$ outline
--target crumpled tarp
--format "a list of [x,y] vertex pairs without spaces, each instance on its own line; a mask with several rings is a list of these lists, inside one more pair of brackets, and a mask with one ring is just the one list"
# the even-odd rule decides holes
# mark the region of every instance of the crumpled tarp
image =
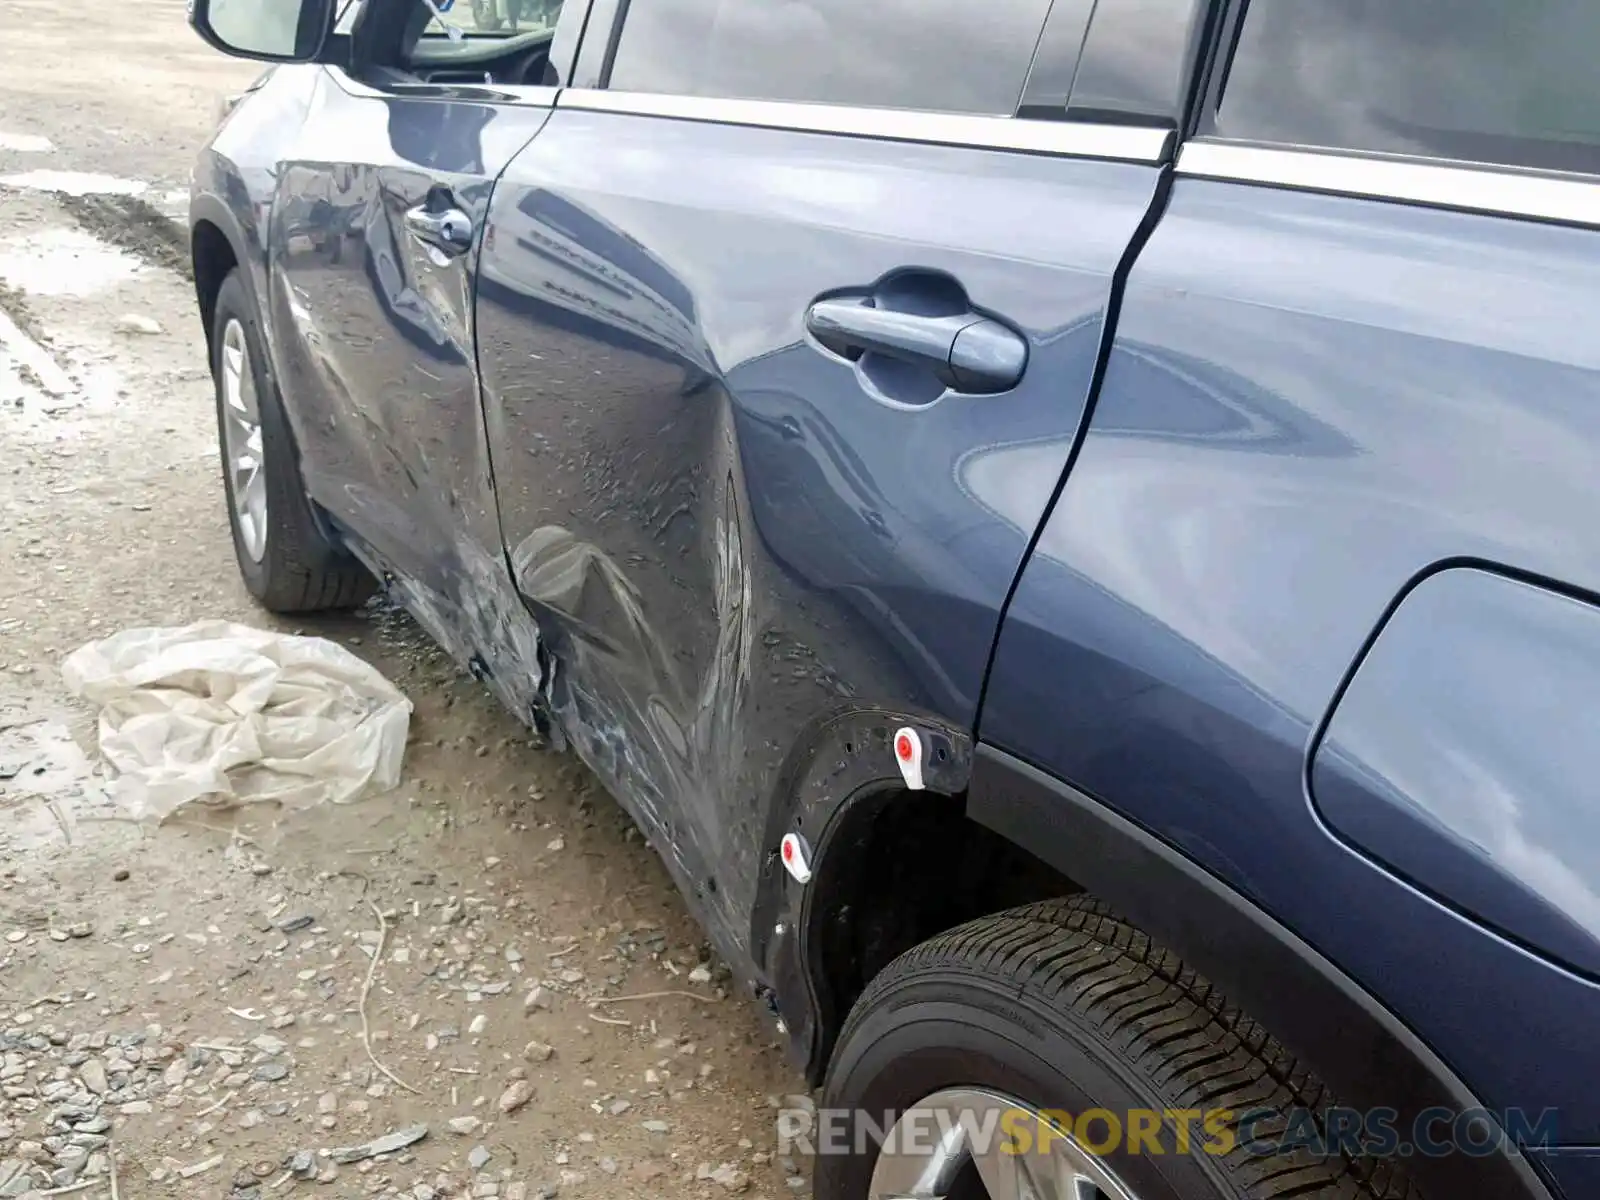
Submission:
[[320,638],[287,635],[222,621],[207,621],[180,628],[134,628],[84,646],[65,659],[62,672],[69,690],[99,708],[99,748],[117,774],[109,789],[114,799],[136,817],[160,820],[191,801],[221,807],[266,801],[294,807],[353,801],[364,793],[386,791],[398,785],[412,706],[405,696],[376,670],[339,645]]

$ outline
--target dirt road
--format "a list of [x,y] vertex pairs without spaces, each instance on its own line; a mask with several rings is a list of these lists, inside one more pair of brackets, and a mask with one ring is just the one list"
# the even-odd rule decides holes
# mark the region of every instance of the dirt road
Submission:
[[[393,679],[416,704],[403,787],[384,797],[281,817],[186,815],[156,829],[126,822],[98,787],[92,722],[63,692],[58,663],[72,648],[121,628],[215,617],[269,625],[238,584],[219,489],[210,386],[177,226],[190,164],[223,95],[248,83],[256,68],[211,54],[185,27],[182,0],[98,5],[91,18],[45,0],[13,0],[0,50],[0,706],[0,1198],[89,1184],[74,1195],[120,1198],[317,1195],[443,1197],[794,1195],[808,1186],[777,1154],[772,1106],[800,1082],[781,1062],[765,1019],[726,985],[658,863],[622,813],[573,760],[546,753],[401,615],[383,608],[293,627],[342,641]],[[422,1126],[426,1136],[375,1159],[329,1152]]]

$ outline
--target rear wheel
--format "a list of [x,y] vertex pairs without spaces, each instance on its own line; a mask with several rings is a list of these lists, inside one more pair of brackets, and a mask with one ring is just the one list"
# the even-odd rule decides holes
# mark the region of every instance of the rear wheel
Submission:
[[247,589],[268,611],[290,613],[354,607],[374,591],[374,581],[364,567],[329,536],[316,518],[304,488],[292,435],[270,372],[252,299],[237,268],[223,282],[216,301],[212,339],[214,379],[224,486],[237,561]]
[[1316,1077],[1252,1020],[1227,1004],[1214,988],[1095,899],[1076,897],[1017,909],[962,926],[905,953],[873,980],[845,1022],[824,1089],[823,1109],[857,1112],[890,1134],[857,1144],[854,1132],[833,1148],[818,1144],[817,1200],[877,1200],[881,1197],[946,1197],[950,1200],[1030,1200],[1033,1196],[1077,1200],[1416,1200],[1418,1193],[1391,1162],[1298,1149],[1272,1154],[1247,1153],[1236,1133],[1239,1116],[1256,1113],[1248,1136],[1269,1142],[1303,1109],[1321,1132],[1322,1114],[1334,1103]]

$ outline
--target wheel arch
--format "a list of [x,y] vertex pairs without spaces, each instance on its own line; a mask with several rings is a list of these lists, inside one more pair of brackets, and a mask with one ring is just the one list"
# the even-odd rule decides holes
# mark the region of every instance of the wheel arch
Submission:
[[[1402,1129],[1426,1109],[1482,1110],[1486,1107],[1440,1057],[1371,994],[1268,913],[1168,845],[1084,793],[989,745],[975,746],[964,812],[975,824],[1029,850],[1106,903],[1217,986],[1234,1003],[1317,1070],[1341,1104],[1364,1110],[1396,1109]],[[1482,1200],[1550,1200],[1552,1193],[1524,1156],[1502,1150],[1488,1156],[1410,1157],[1406,1167],[1428,1196],[1471,1195]]]
[[[190,250],[196,299],[209,352],[213,350],[211,346],[217,297],[223,282],[232,270],[249,261],[244,251],[244,240],[237,221],[226,205],[214,195],[202,194],[192,199],[190,213]],[[245,283],[253,294],[256,282],[250,272],[245,271]]]
[[[973,823],[964,811],[973,762],[973,740],[965,730],[922,714],[884,709],[852,709],[823,716],[803,729],[782,769],[767,816],[751,939],[752,956],[765,980],[757,988],[783,1021],[792,1057],[813,1082],[820,1080],[847,1012],[874,973],[907,948],[978,916],[1082,890],[1021,846]],[[923,745],[923,789],[913,791],[902,776],[892,747],[897,730],[907,727],[917,731]],[[785,870],[777,851],[786,832],[799,834],[809,851],[810,879],[802,884]]]

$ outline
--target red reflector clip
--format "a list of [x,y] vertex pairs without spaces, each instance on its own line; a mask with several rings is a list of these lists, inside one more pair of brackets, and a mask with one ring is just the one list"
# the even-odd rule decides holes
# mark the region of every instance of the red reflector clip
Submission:
[[798,882],[802,884],[808,883],[812,875],[809,857],[809,850],[804,840],[800,835],[792,832],[784,835],[780,845],[780,856],[786,870]]
[[904,727],[896,731],[893,740],[893,747],[897,763],[908,788],[922,791],[925,787],[922,772],[923,750],[920,735],[911,727]]

